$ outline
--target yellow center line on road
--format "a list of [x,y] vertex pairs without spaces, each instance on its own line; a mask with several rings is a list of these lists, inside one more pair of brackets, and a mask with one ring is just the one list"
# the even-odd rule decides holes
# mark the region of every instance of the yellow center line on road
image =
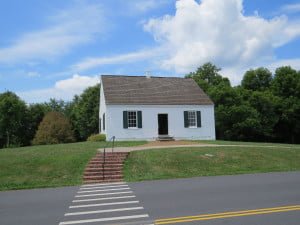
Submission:
[[155,224],[159,225],[160,224],[170,224],[188,222],[206,220],[218,219],[223,218],[237,217],[254,215],[267,214],[292,211],[300,210],[300,205],[293,205],[291,206],[276,207],[270,208],[265,208],[250,210],[237,211],[229,212],[218,213],[210,214],[206,214],[191,216],[180,217],[172,218],[161,219],[155,220]]

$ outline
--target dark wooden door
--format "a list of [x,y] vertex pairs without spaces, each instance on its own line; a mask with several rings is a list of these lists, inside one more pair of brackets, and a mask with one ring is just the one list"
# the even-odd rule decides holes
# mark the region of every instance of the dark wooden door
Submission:
[[168,135],[168,114],[158,114],[158,134],[161,135]]

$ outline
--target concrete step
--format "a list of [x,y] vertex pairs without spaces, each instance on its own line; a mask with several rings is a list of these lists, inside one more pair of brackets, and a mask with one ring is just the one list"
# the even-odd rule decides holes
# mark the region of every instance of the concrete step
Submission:
[[99,163],[106,162],[104,163],[115,162],[121,163],[125,160],[111,159],[104,159],[106,160],[102,159],[93,159],[89,162],[92,163]]
[[[116,162],[105,162],[104,165],[107,166],[113,167],[114,166],[122,166],[123,164],[124,163]],[[102,161],[101,163],[97,162],[91,162],[87,165],[90,166],[95,166],[102,167],[103,165]]]
[[112,182],[110,183],[116,182],[120,182],[124,180],[122,179],[107,179],[105,180],[86,180],[85,179],[84,184],[89,184],[104,183],[108,183]]
[[[99,172],[103,171],[103,167],[95,167],[89,168],[89,167],[85,169],[85,172]],[[122,171],[122,167],[104,167],[104,171]]]
[[[101,172],[84,172],[84,176],[103,176],[103,171],[99,171]],[[121,170],[119,171],[104,171],[104,175],[122,175],[122,171]]]
[[122,179],[123,177],[123,175],[119,174],[115,175],[104,175],[104,178],[103,175],[98,175],[84,176],[84,180],[103,180],[118,179]]
[[[104,164],[104,168],[107,169],[115,169],[122,168],[123,165],[121,164],[116,165],[112,165]],[[93,169],[98,168],[96,169],[101,169],[103,168],[103,164],[90,164],[92,165],[87,165],[86,169]]]
[[[106,152],[105,155],[108,156],[128,156],[128,152],[116,152],[112,153],[110,152]],[[102,153],[97,153],[96,156],[101,156],[105,154],[101,152]]]
[[160,135],[155,139],[158,141],[174,141],[175,140],[172,136],[166,135]]

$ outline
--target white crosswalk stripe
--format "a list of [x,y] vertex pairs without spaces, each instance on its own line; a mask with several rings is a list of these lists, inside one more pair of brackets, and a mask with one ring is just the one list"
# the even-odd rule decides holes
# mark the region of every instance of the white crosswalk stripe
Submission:
[[128,185],[113,185],[111,186],[103,186],[97,187],[99,186],[93,187],[83,187],[79,189],[81,190],[87,190],[100,189],[113,188],[128,187]]
[[87,199],[75,200],[71,201],[74,203],[75,202],[82,202],[97,201],[109,200],[118,199],[124,199],[129,198],[133,198],[137,197],[134,195],[130,195],[132,196],[125,196],[113,197],[101,198]]
[[94,190],[90,190],[78,191],[78,193],[87,193],[100,192],[113,191],[128,190],[131,188],[127,187],[126,188],[122,188],[108,189]]
[[93,224],[97,225],[106,224],[138,224],[149,225],[154,223],[149,220],[149,215],[145,213],[145,209],[141,206],[139,201],[125,182],[114,182],[116,183],[94,184],[82,185],[79,189],[72,202],[72,204],[64,215],[64,221],[60,222],[59,225],[86,224]]
[[98,196],[111,195],[115,195],[126,194],[130,194],[134,192],[131,191],[128,191],[124,192],[120,192],[104,193],[96,194],[80,195],[76,195],[75,198],[87,197],[94,196]]

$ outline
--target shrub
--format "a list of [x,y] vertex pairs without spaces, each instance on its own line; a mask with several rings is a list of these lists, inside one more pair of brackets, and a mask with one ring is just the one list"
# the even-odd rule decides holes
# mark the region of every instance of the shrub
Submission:
[[95,134],[90,136],[89,136],[87,140],[87,141],[96,142],[101,142],[106,141],[106,135],[104,134]]
[[52,144],[65,143],[74,142],[75,140],[70,121],[61,113],[57,112],[50,112],[45,115],[43,119],[39,125],[37,132],[34,139],[33,138],[33,143],[34,145],[45,144]]

